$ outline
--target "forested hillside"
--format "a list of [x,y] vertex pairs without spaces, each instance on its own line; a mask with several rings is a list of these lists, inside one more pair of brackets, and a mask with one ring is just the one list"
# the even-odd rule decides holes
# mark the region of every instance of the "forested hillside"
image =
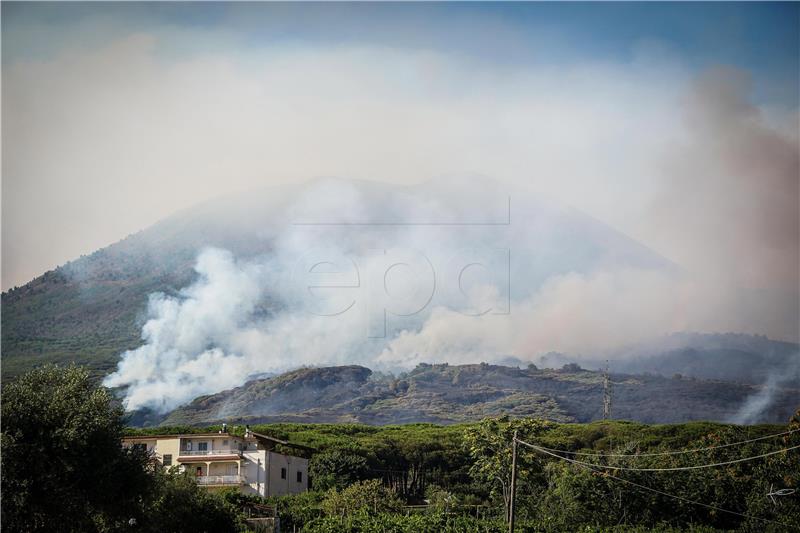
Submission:
[[[6,380],[46,363],[76,363],[87,366],[97,379],[113,371],[123,351],[138,346],[149,294],[160,292],[175,294],[195,278],[193,267],[198,251],[205,246],[225,246],[246,258],[269,251],[269,241],[242,224],[240,217],[249,218],[256,226],[265,216],[258,205],[251,205],[239,198],[234,209],[224,199],[180,212],[144,230],[89,255],[81,257],[44,274],[20,287],[16,287],[2,294],[2,379]],[[270,203],[261,197],[262,206],[269,208]]]

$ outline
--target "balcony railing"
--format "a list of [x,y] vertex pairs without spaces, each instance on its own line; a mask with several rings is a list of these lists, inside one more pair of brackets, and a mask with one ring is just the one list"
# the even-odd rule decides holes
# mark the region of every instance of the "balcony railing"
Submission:
[[224,450],[181,450],[179,456],[193,456],[226,455],[241,455],[243,451],[236,449],[230,449]]
[[196,480],[199,485],[239,485],[244,483],[244,477],[240,475],[218,475],[214,476],[197,476]]

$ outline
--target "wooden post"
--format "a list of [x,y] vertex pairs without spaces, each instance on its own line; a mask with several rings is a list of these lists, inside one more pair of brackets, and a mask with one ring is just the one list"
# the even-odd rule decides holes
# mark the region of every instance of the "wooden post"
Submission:
[[512,446],[512,466],[510,492],[509,515],[508,523],[509,527],[509,533],[514,533],[515,505],[516,488],[517,468],[517,430],[515,430],[513,435]]

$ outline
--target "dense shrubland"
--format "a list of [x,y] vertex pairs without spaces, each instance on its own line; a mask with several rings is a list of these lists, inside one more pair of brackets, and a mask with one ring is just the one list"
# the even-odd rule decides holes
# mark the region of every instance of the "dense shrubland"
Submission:
[[[602,455],[573,457],[599,466],[587,468],[520,446],[518,460],[517,522],[519,531],[783,531],[800,528],[800,494],[767,497],[770,491],[797,488],[800,483],[800,454],[797,449],[757,459],[710,468],[663,472],[628,470],[622,468],[673,468],[725,462],[800,445],[800,432],[734,446],[724,445],[786,431],[787,426],[736,426],[703,422],[674,425],[648,425],[619,421],[584,424],[558,424],[535,419],[490,418],[477,423],[448,426],[424,424],[379,427],[351,424],[276,424],[256,426],[252,429],[316,448],[310,463],[312,490],[300,495],[269,498],[266,502],[234,492],[208,493],[174,470],[164,471],[135,449],[125,450],[118,444],[123,433],[208,431],[219,428],[162,428],[126,430],[122,413],[106,390],[95,388],[86,371],[76,368],[43,367],[5,386],[2,395],[2,523],[7,531],[129,531],[160,532],[245,531],[244,509],[256,501],[276,505],[284,531],[334,532],[505,532],[509,492],[512,435],[516,431],[522,441],[549,448]],[[648,455],[655,452],[704,448],[684,454]],[[788,427],[800,430],[800,412]],[[635,457],[608,457],[608,453],[640,454]]]

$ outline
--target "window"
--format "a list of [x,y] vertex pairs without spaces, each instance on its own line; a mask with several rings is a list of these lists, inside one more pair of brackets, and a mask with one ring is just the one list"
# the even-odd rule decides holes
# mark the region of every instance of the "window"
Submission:
[[296,474],[296,479],[298,483],[302,483],[302,472],[298,471]]
[[185,444],[185,450],[187,451],[191,451],[192,449],[192,445],[191,441],[187,441]]
[[198,451],[207,451],[208,447],[208,443],[206,442],[201,442],[199,443],[198,444]]
[[226,449],[227,449],[229,445],[229,441],[227,440],[223,440],[222,443],[223,448]]
[[172,454],[164,454],[163,457],[163,461],[162,459],[163,466],[171,466],[172,464]]
[[287,472],[286,468],[281,468],[281,479],[286,479],[287,477]]
[[132,448],[137,449],[143,451],[147,451],[147,445],[144,443],[134,443],[132,446]]

